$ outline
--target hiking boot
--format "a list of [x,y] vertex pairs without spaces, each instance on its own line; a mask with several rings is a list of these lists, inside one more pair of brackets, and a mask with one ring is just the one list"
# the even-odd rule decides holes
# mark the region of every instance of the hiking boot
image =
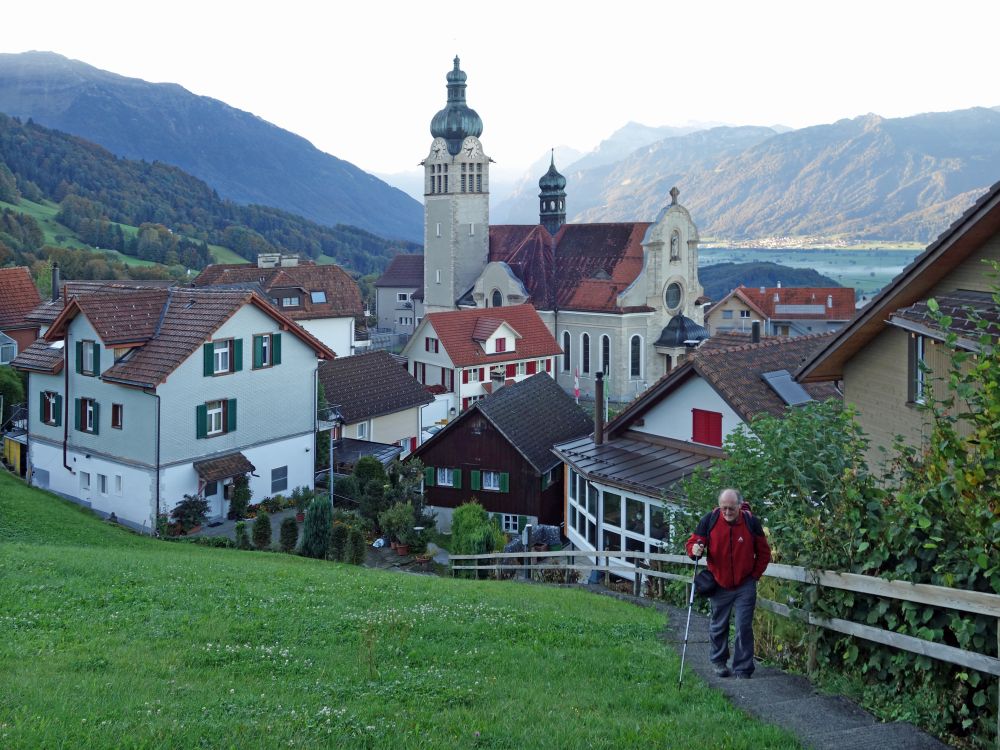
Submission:
[[715,673],[717,677],[723,678],[727,678],[733,674],[725,663],[713,663],[712,666]]

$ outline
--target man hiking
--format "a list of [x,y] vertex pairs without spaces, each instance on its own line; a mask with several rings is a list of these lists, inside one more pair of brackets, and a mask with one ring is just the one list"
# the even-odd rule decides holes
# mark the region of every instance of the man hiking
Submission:
[[[727,488],[718,495],[718,508],[702,517],[695,531],[686,542],[687,554],[695,560],[707,554],[707,567],[719,585],[711,595],[710,642],[710,658],[716,674],[721,677],[751,678],[754,668],[754,652],[753,619],[756,600],[756,585],[771,560],[771,551],[759,520],[748,511],[738,490]],[[735,637],[732,668],[728,667],[730,616],[735,609]]]

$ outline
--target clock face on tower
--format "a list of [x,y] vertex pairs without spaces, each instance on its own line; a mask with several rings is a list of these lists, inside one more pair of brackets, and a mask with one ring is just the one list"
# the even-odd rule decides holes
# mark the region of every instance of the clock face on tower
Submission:
[[448,157],[447,142],[441,138],[435,138],[432,144],[431,149],[430,158],[438,160],[443,159]]
[[469,137],[463,142],[462,150],[467,158],[479,158],[482,154],[481,147],[477,139],[473,137]]

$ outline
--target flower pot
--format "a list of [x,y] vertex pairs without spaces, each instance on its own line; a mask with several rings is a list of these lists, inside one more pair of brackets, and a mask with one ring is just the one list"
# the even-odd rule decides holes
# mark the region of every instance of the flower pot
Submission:
[[296,521],[300,523],[304,522],[305,516],[306,515],[302,512],[296,512],[295,517]]
[[399,545],[398,544],[395,540],[391,540],[390,543],[390,548],[394,551],[396,551]]
[[406,544],[398,544],[396,547],[397,554],[400,556],[406,556],[409,552],[409,546]]

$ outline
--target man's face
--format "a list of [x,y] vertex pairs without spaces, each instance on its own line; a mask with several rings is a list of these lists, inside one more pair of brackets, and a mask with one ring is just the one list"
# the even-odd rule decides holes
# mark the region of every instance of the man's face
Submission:
[[739,502],[733,493],[724,493],[719,499],[718,504],[721,513],[724,519],[729,523],[733,523],[737,520],[739,511]]

